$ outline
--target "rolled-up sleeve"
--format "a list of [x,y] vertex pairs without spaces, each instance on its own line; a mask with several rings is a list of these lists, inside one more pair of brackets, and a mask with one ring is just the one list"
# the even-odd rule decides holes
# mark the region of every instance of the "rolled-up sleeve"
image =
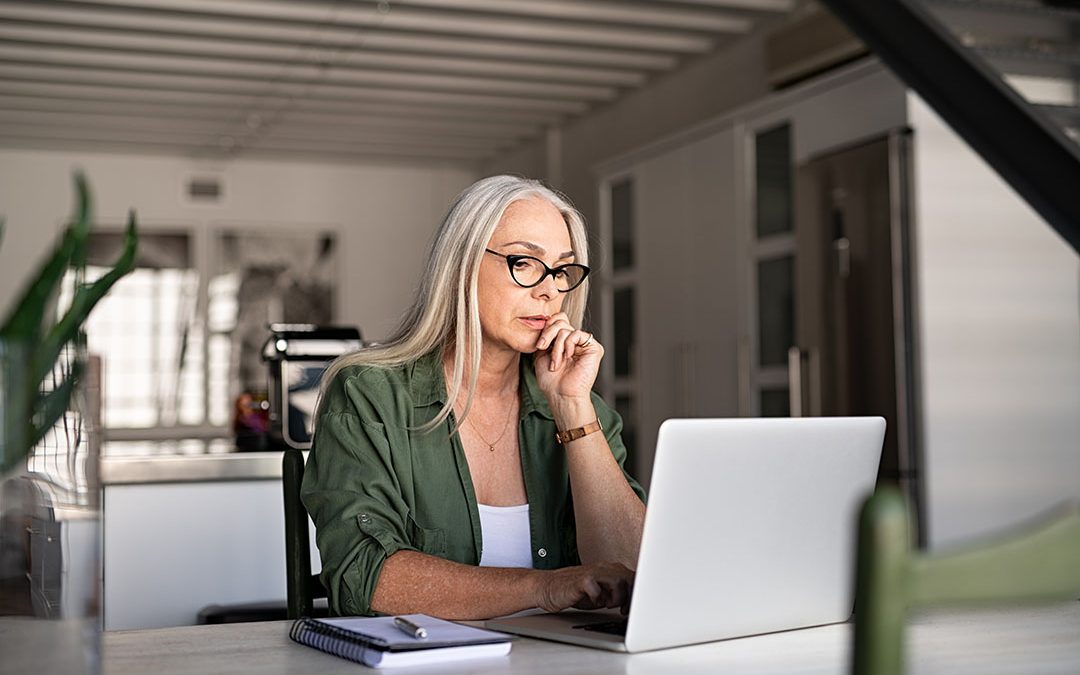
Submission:
[[623,422],[621,416],[613,409],[608,406],[599,395],[593,392],[592,397],[593,404],[604,431],[610,449],[619,466],[622,470],[624,477],[631,488],[642,502],[646,502],[646,492],[638,482],[629,472],[626,466],[627,450],[622,439]]
[[363,399],[356,381],[339,374],[328,391],[319,416],[302,486],[302,499],[316,526],[316,537],[323,565],[321,576],[332,610],[341,615],[363,615],[372,613],[371,599],[385,559],[400,549],[416,550],[410,543],[406,528],[408,509],[402,500],[390,444],[377,412]]

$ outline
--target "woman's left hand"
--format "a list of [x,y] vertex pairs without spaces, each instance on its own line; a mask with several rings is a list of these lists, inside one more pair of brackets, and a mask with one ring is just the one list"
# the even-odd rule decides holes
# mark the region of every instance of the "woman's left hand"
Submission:
[[539,336],[534,364],[539,386],[552,404],[561,399],[589,399],[604,352],[603,346],[589,333],[572,326],[566,314],[561,312],[551,316]]

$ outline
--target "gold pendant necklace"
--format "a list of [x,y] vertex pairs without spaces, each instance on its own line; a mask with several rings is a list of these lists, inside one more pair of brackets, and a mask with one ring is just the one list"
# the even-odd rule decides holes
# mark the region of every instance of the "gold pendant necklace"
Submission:
[[509,408],[508,413],[501,432],[497,439],[493,442],[487,441],[480,432],[477,426],[473,423],[471,418],[466,417],[466,421],[474,430],[482,442],[489,446],[489,452],[494,452],[496,446],[506,434],[513,411],[513,405],[511,404]]

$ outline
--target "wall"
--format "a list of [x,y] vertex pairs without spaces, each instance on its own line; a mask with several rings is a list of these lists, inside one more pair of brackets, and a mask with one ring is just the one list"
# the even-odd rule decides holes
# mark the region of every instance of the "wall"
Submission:
[[[658,78],[614,104],[596,109],[580,119],[569,121],[561,130],[560,180],[555,186],[568,194],[590,223],[598,219],[599,207],[596,192],[595,167],[600,163],[687,128],[765,95],[768,91],[763,50],[763,29],[715,53],[698,59],[677,72]],[[483,167],[486,174],[508,172],[548,178],[546,139],[540,138]],[[604,264],[603,258],[596,258],[595,264]]]
[[935,548],[1023,521],[1067,497],[1080,497],[1080,258],[1036,213],[914,94],[907,103],[914,136],[917,268],[920,307],[926,480],[929,542]]
[[[4,312],[53,241],[59,227],[69,215],[73,204],[72,169],[82,166],[92,185],[98,223],[122,223],[130,206],[136,209],[143,229],[190,225],[201,239],[200,250],[205,254],[210,229],[222,225],[295,230],[331,227],[339,230],[342,263],[338,304],[340,322],[359,325],[366,338],[382,338],[392,330],[413,294],[429,239],[453,197],[476,178],[473,171],[459,167],[362,164],[355,165],[260,161],[235,161],[213,164],[180,157],[32,150],[0,149],[0,211],[8,223],[0,252],[0,309]],[[185,178],[196,172],[221,176],[224,184],[224,199],[220,205],[199,205],[186,202],[182,195]]]

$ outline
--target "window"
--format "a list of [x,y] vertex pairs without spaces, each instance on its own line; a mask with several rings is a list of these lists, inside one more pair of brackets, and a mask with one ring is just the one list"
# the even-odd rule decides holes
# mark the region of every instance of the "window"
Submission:
[[747,414],[765,416],[785,416],[789,414],[789,398],[787,365],[788,351],[795,342],[795,250],[792,139],[792,128],[789,123],[768,126],[753,135],[753,154],[753,219],[750,225],[752,248],[751,272],[753,276],[751,305],[754,313],[752,330],[757,331],[752,348],[757,357],[752,364],[747,363],[750,380]]
[[[88,352],[101,355],[103,360],[103,422],[106,428],[143,428],[185,425],[201,425],[205,420],[205,397],[202,357],[203,330],[197,316],[199,273],[193,266],[191,237],[185,233],[141,234],[135,270],[117,283],[95,308],[86,322]],[[87,259],[86,280],[91,282],[105,274],[120,254],[122,234],[96,232],[91,235]],[[70,272],[64,283],[60,307],[68,305],[74,286],[74,277]]]
[[757,135],[755,139],[756,230],[758,238],[762,238],[793,231],[793,197],[791,147],[791,130],[790,125],[785,124]]
[[[211,261],[201,261],[196,255],[196,236],[191,232],[141,232],[135,270],[119,281],[94,309],[86,323],[87,349],[103,358],[103,419],[112,439],[134,440],[224,437],[228,435],[234,402],[241,391],[265,395],[267,370],[260,357],[268,323],[309,323],[325,325],[333,323],[336,292],[336,236],[329,231],[272,233],[262,230],[220,229],[211,235]],[[95,231],[90,236],[86,275],[88,282],[103,276],[119,256],[123,236],[118,231]],[[71,272],[64,281],[61,307],[69,302],[75,282]]]
[[612,402],[623,420],[623,440],[628,452],[627,467],[635,476],[641,473],[635,463],[642,454],[637,451],[639,417],[636,363],[637,320],[636,219],[634,177],[625,175],[604,182],[601,187],[601,198],[605,215],[601,220],[601,239],[604,249],[601,260],[607,263],[598,267],[602,304],[602,329],[611,350],[611,357],[605,359],[602,365],[605,398]]
[[611,242],[612,246],[611,255],[613,269],[618,270],[630,268],[634,265],[634,214],[633,203],[634,193],[632,180],[626,179],[612,185],[610,192],[611,214]]

